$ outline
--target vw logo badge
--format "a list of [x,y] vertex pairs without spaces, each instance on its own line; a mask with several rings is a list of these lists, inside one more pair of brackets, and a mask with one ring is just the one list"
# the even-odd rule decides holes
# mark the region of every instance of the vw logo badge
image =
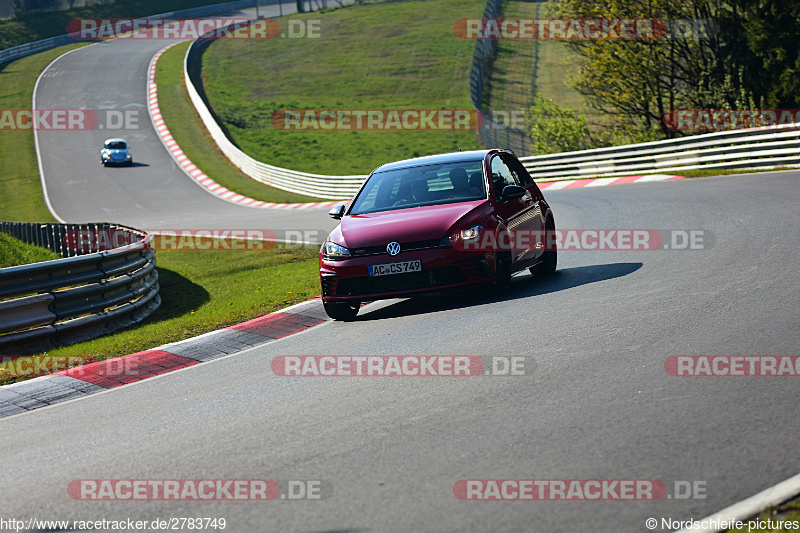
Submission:
[[400,244],[397,242],[391,242],[387,245],[386,249],[389,254],[389,255],[394,256],[400,253]]

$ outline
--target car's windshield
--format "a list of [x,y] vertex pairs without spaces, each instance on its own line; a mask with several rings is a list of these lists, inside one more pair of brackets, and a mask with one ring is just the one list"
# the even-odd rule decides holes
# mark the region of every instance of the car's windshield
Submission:
[[349,214],[361,214],[414,207],[461,202],[487,198],[482,168],[482,159],[471,161],[462,161],[423,166],[418,166],[388,170],[374,173],[356,199]]
[[116,142],[112,142],[106,143],[105,148],[112,149],[126,149],[126,143],[121,141],[114,141]]

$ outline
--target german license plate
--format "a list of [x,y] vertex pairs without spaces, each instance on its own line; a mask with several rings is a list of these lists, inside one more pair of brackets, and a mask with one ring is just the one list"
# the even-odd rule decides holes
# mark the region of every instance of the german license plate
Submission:
[[422,267],[421,260],[411,260],[392,263],[388,263],[369,266],[369,276],[379,276],[412,272],[421,271]]

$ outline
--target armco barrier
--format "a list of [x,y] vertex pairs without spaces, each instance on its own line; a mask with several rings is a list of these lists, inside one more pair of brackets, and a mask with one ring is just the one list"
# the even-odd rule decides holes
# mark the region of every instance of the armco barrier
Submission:
[[[251,8],[256,6],[256,0],[240,0],[232,2],[203,6],[142,17],[142,19],[160,18],[195,18],[221,14]],[[79,39],[74,39],[71,34],[67,34],[41,40],[10,48],[0,51],[0,64],[23,57],[80,41]],[[258,0],[259,5],[270,5],[279,3],[279,0]]]
[[732,169],[765,168],[800,165],[800,123],[725,131],[646,143],[520,158],[526,168],[535,180],[573,179],[583,177],[610,177],[637,174],[675,172],[708,168]]
[[0,222],[0,230],[25,242],[47,248],[64,256],[60,259],[0,269],[0,354],[21,354],[28,350],[69,343],[101,335],[142,320],[156,309],[160,303],[155,251],[150,248],[150,236],[144,232],[115,224],[51,224]]

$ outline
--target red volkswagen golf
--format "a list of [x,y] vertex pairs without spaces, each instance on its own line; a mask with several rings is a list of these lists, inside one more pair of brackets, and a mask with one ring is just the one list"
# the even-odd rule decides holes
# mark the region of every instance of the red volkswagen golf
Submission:
[[537,186],[514,154],[508,150],[493,149],[428,156],[385,164],[372,172],[348,207],[338,205],[329,214],[342,222],[327,238],[320,251],[319,261],[323,304],[328,315],[335,320],[354,320],[363,301],[412,296],[475,285],[494,285],[498,291],[507,290],[513,273],[528,268],[537,276],[555,271],[557,258],[554,246],[545,246],[545,234],[555,231],[553,214]]

